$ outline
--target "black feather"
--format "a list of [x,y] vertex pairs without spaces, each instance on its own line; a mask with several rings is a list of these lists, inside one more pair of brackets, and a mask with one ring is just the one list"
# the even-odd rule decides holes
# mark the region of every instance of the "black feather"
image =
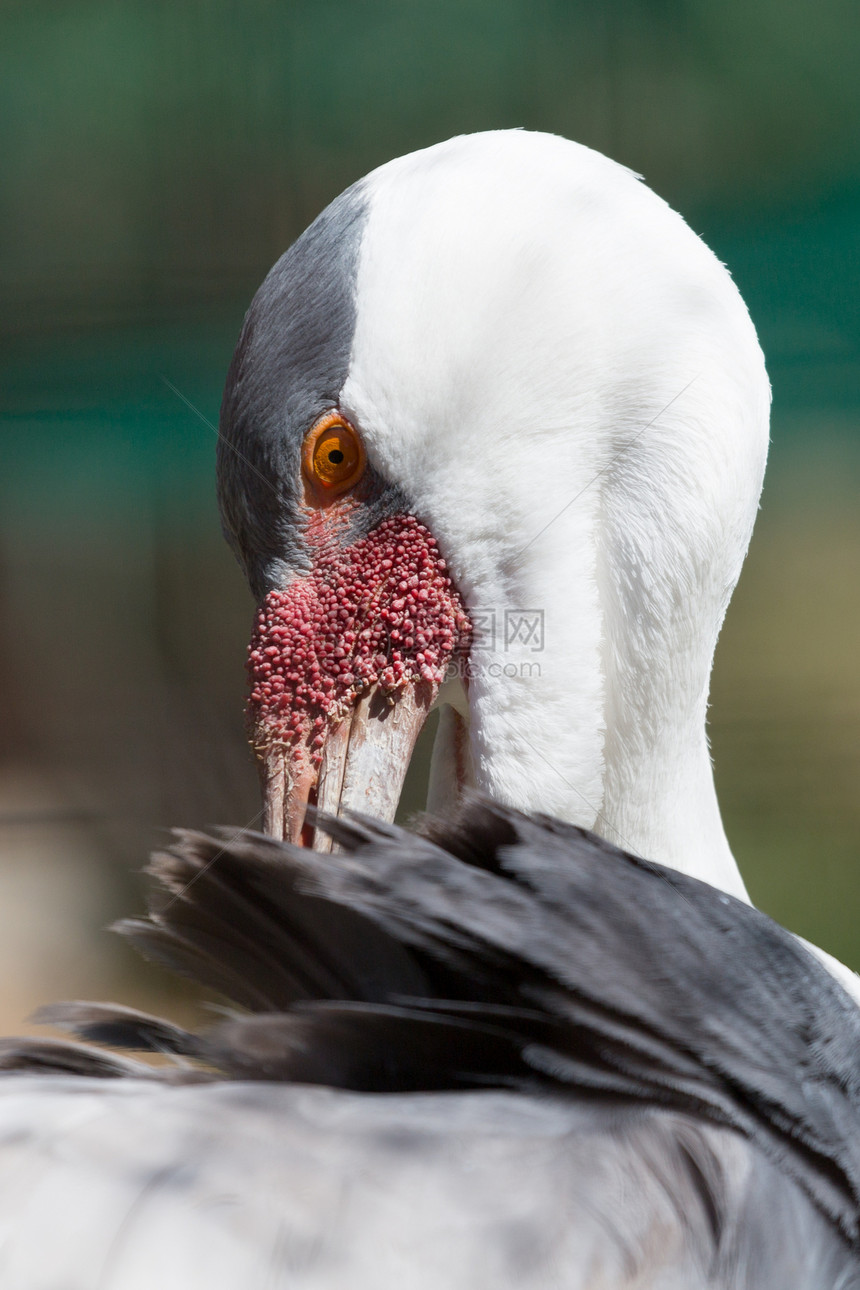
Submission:
[[114,1054],[107,1054],[82,1044],[59,1040],[0,1038],[0,1071],[7,1073],[64,1074],[96,1078],[116,1078],[124,1076],[144,1077],[156,1075],[151,1067]]
[[78,1001],[49,1005],[38,1009],[30,1019],[36,1023],[55,1026],[72,1031],[82,1038],[98,1044],[111,1045],[123,1049],[156,1052],[167,1054],[189,1054],[197,1043],[197,1037],[170,1022],[122,1005],[82,1002]]

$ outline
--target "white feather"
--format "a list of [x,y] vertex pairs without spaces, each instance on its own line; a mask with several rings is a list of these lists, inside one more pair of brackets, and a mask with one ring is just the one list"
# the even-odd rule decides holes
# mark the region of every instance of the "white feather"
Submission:
[[[546,810],[598,830],[629,848],[744,895],[744,888],[724,836],[714,792],[705,732],[708,683],[717,634],[749,542],[762,481],[768,441],[769,386],[754,328],[730,276],[683,220],[627,170],[585,147],[555,137],[512,131],[464,137],[390,163],[369,177],[370,212],[358,269],[358,319],[343,405],[362,428],[371,457],[388,477],[403,482],[443,548],[471,610],[496,618],[496,648],[475,650],[468,696],[478,785],[520,807]],[[506,648],[501,631],[506,611],[544,611],[544,650]]]

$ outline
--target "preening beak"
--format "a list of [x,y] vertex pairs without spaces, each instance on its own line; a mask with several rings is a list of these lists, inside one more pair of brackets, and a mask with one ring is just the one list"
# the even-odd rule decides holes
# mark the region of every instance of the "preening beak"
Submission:
[[321,850],[330,850],[330,840],[304,823],[309,803],[333,815],[351,808],[387,821],[393,820],[415,742],[451,663],[467,654],[471,625],[431,534],[409,514],[389,518],[353,545],[324,552],[310,576],[296,579],[282,590],[269,593],[259,611],[249,654],[250,689],[249,716],[264,792],[264,830],[272,835]]
[[439,687],[423,681],[409,685],[395,697],[386,694],[379,685],[371,687],[342,718],[333,722],[326,735],[318,771],[305,759],[292,757],[284,748],[269,748],[261,760],[264,800],[264,830],[273,835],[309,845],[320,851],[330,851],[331,841],[326,834],[305,825],[306,808],[310,802],[330,814],[339,814],[345,809],[356,810],[392,822],[415,744]]

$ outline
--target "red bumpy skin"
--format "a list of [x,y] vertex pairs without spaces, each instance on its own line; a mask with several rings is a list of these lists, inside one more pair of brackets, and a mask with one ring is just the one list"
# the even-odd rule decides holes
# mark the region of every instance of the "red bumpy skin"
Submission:
[[413,515],[400,515],[384,520],[366,536],[346,548],[332,544],[314,556],[312,573],[268,594],[258,612],[249,651],[249,719],[258,753],[278,746],[319,766],[326,734],[363,692],[376,684],[394,697],[409,683],[424,681],[439,686],[453,657],[466,653],[472,626],[432,535]]

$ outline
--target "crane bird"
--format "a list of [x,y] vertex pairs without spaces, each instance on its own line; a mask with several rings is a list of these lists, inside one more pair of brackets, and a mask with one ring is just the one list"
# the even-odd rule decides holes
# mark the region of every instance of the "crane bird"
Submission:
[[[769,388],[753,325],[727,272],[680,218],[631,173],[589,149],[555,137],[512,130],[459,138],[384,165],[337,198],[273,267],[249,309],[226,383],[219,435],[219,489],[224,528],[259,602],[249,657],[251,734],[263,778],[266,834],[182,834],[152,865],[158,886],[149,915],[123,926],[142,951],[198,979],[239,1006],[199,1035],[118,1005],[60,1004],[41,1013],[77,1039],[5,1041],[0,1089],[0,1275],[9,1290],[368,1286],[461,1290],[503,1285],[564,1290],[821,1290],[860,1287],[860,1018],[852,976],[751,908],[721,824],[704,730],[709,676],[718,631],[750,538],[766,458]],[[432,706],[440,706],[426,822],[409,834],[391,823],[416,736]],[[157,1068],[93,1045],[157,1051],[174,1059]]]

